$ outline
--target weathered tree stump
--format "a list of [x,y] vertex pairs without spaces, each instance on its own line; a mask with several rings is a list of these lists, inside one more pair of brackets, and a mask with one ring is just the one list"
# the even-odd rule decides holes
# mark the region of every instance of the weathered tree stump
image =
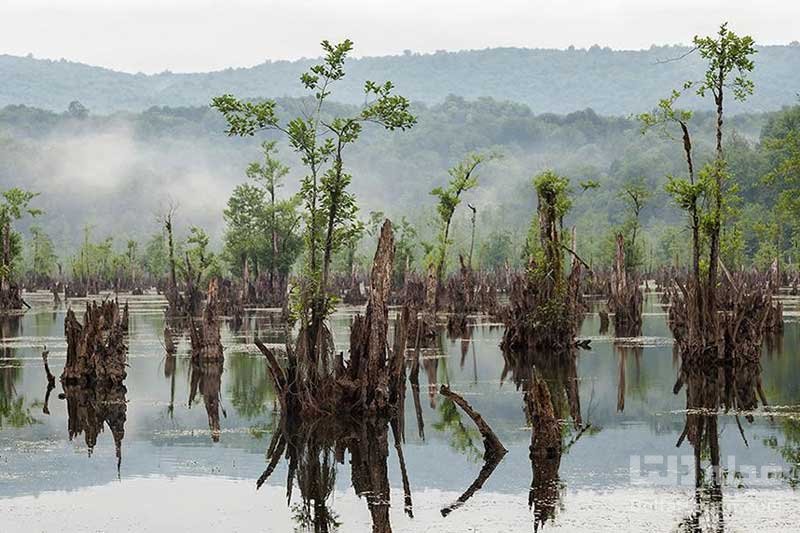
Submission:
[[61,378],[62,383],[73,385],[90,386],[110,384],[121,384],[126,377],[127,347],[124,342],[124,332],[127,328],[122,321],[127,320],[127,314],[121,313],[117,302],[106,301],[99,304],[93,302],[87,305],[82,324],[78,322],[72,309],[68,309],[65,321],[65,333],[67,340],[67,358]]
[[615,336],[620,337],[636,337],[641,335],[642,327],[642,312],[643,296],[636,277],[627,272],[625,265],[624,237],[620,232],[616,237],[616,250],[614,267],[611,280],[611,293],[608,303],[609,310],[614,316]]
[[212,279],[209,284],[207,302],[201,319],[199,323],[192,318],[190,322],[190,337],[193,363],[220,360],[224,359],[220,333],[220,325],[218,316],[219,310],[218,283],[217,279]]

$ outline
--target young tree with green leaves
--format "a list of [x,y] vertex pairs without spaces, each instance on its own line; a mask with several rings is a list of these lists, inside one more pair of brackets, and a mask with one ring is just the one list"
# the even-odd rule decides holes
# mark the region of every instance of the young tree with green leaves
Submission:
[[641,230],[640,214],[652,195],[650,191],[646,186],[643,178],[639,178],[624,185],[619,193],[629,212],[627,219],[623,222],[622,232],[626,239],[625,248],[626,252],[625,263],[626,272],[630,273],[643,264],[643,245],[636,240]]
[[0,308],[16,304],[10,296],[11,284],[14,267],[14,263],[18,260],[21,252],[21,240],[19,235],[13,228],[13,223],[27,215],[34,217],[39,216],[43,211],[30,207],[30,203],[38,194],[15,187],[4,191],[0,195],[0,250]]
[[[699,96],[704,97],[710,94],[713,98],[716,112],[715,143],[715,158],[696,175],[692,151],[692,142],[688,126],[691,113],[673,108],[681,93],[674,90],[669,98],[661,100],[656,111],[638,116],[646,130],[655,126],[668,127],[672,125],[679,125],[688,171],[688,178],[670,177],[666,188],[678,205],[689,213],[693,235],[693,277],[696,288],[696,305],[698,309],[699,329],[704,331],[705,317],[715,317],[717,313],[716,294],[720,256],[722,219],[735,192],[729,185],[729,178],[723,147],[723,126],[725,94],[730,90],[736,100],[744,101],[753,91],[755,85],[747,77],[754,67],[751,56],[756,53],[752,37],[747,36],[741,37],[730,31],[724,22],[715,36],[704,37],[694,36],[695,49],[708,63],[703,79],[698,81],[686,81],[683,90],[694,89]],[[709,250],[706,279],[703,285],[700,269],[701,232],[707,237]]]
[[749,36],[740,37],[727,28],[727,23],[723,23],[715,36],[701,37],[695,36],[693,42],[701,57],[707,61],[707,67],[704,79],[698,82],[687,82],[685,88],[695,88],[698,95],[705,97],[708,93],[713,97],[716,113],[716,131],[715,158],[712,164],[706,166],[704,172],[708,174],[708,182],[710,193],[710,209],[703,221],[703,225],[709,237],[709,256],[707,294],[707,311],[712,317],[717,313],[716,294],[719,264],[722,220],[729,179],[723,148],[723,131],[724,101],[727,90],[731,92],[736,100],[743,101],[754,92],[754,83],[747,76],[755,68],[751,58],[756,52],[753,39]]
[[446,188],[436,187],[430,193],[438,199],[437,210],[440,226],[436,244],[432,249],[433,253],[432,262],[436,272],[437,279],[440,286],[444,281],[444,276],[446,271],[447,253],[450,242],[450,232],[452,219],[456,209],[461,202],[461,195],[478,185],[478,178],[475,173],[478,166],[489,160],[494,156],[478,153],[472,153],[447,171],[451,178]]
[[[649,129],[656,128],[664,135],[669,138],[674,138],[673,130],[677,128],[680,132],[680,138],[687,167],[687,177],[668,176],[666,190],[673,198],[679,207],[688,212],[692,234],[692,274],[696,286],[700,287],[701,222],[701,204],[707,190],[707,184],[697,180],[694,161],[692,140],[689,125],[693,112],[675,108],[675,104],[683,93],[673,89],[670,97],[660,100],[657,109],[650,113],[641,114],[637,117],[643,125],[642,134],[646,133]],[[698,307],[702,309],[701,303],[698,299]],[[700,298],[700,290],[697,297]]]
[[[289,172],[289,168],[272,156],[276,151],[276,141],[265,141],[262,145],[264,157],[263,163],[252,162],[247,170],[247,176],[257,182],[267,194],[267,204],[263,217],[270,239],[271,252],[267,258],[266,266],[269,272],[271,281],[279,273],[285,275],[296,259],[300,244],[294,233],[299,220],[296,210],[300,201],[300,197],[296,196],[283,200],[278,199],[276,191],[283,186],[283,179]],[[280,257],[285,253],[287,257]]]
[[289,169],[274,157],[276,142],[262,142],[263,162],[252,162],[247,169],[247,175],[254,183],[239,184],[235,189],[224,212],[227,228],[225,238],[225,250],[234,271],[249,279],[251,265],[257,276],[263,268],[268,272],[271,284],[278,277],[287,275],[301,250],[302,242],[297,232],[300,219],[297,209],[300,203],[300,197],[296,195],[286,199],[278,198],[277,193]]
[[50,280],[57,268],[57,259],[54,249],[53,243],[51,239],[39,225],[32,225],[29,230],[31,237],[29,243],[29,249],[28,278],[32,280],[36,284],[45,283]]
[[266,100],[257,102],[241,100],[229,94],[213,98],[212,106],[222,113],[228,124],[227,135],[251,136],[258,132],[268,130],[282,134],[300,158],[307,171],[300,184],[300,195],[303,201],[305,224],[304,237],[306,252],[301,284],[295,292],[293,312],[301,321],[304,351],[301,369],[314,380],[317,372],[328,370],[328,350],[322,348],[327,343],[323,325],[334,304],[327,288],[332,257],[360,228],[355,197],[349,189],[351,177],[345,166],[345,150],[358,140],[365,124],[376,124],[388,130],[404,130],[414,125],[416,119],[410,112],[410,103],[405,97],[394,94],[392,82],[378,84],[368,80],[364,86],[366,103],[357,114],[349,116],[332,116],[326,106],[334,85],[345,76],[344,62],[354,46],[349,39],[335,45],[326,40],[322,42],[324,59],[301,76],[301,82],[313,97],[313,109],[285,123],[277,114],[275,100]]
[[399,286],[403,284],[407,273],[413,268],[413,264],[415,260],[415,253],[417,242],[417,232],[412,224],[403,216],[398,224],[395,225],[396,236],[395,245],[395,259],[393,267],[393,277],[395,285]]

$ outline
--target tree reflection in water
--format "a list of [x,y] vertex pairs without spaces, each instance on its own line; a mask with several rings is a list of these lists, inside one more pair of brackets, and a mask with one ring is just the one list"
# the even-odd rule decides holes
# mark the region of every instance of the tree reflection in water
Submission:
[[[390,491],[387,462],[389,453],[388,444],[388,431],[393,422],[380,418],[370,417],[360,420],[331,417],[316,420],[312,423],[282,417],[279,430],[274,433],[267,452],[268,466],[257,482],[257,489],[265,483],[284,456],[288,464],[286,485],[287,503],[291,506],[294,487],[299,489],[301,502],[291,507],[298,530],[325,533],[337,530],[340,525],[338,515],[328,506],[334,492],[337,465],[344,464],[346,452],[350,455],[352,485],[357,495],[365,498],[372,520],[373,532],[379,533],[392,532],[389,519]],[[405,472],[405,463],[400,453],[401,470],[404,474],[404,487],[406,491],[406,511],[411,514],[411,495]],[[393,431],[396,447],[401,446],[397,433]]]
[[[706,531],[724,531],[725,525],[722,487],[728,477],[736,474],[722,469],[720,461],[720,449],[718,419],[720,410],[726,412],[733,411],[737,426],[745,445],[749,445],[739,416],[743,414],[748,423],[753,421],[752,411],[758,408],[760,400],[762,406],[768,406],[761,383],[761,366],[757,357],[735,356],[730,364],[699,364],[683,359],[673,391],[676,394],[685,387],[687,409],[685,426],[677,442],[679,448],[686,439],[693,450],[695,486],[693,509],[678,525],[678,530],[695,532]],[[708,468],[703,467],[703,459],[708,461]]]
[[219,442],[221,433],[220,422],[220,409],[226,418],[227,414],[221,406],[221,398],[220,394],[223,360],[207,360],[205,361],[192,361],[191,366],[189,405],[190,409],[199,391],[203,399],[208,419],[209,428],[213,442]]
[[[534,531],[544,526],[547,521],[554,519],[562,500],[564,485],[558,476],[562,456],[590,426],[582,421],[577,375],[577,353],[573,350],[561,353],[504,353],[505,365],[501,378],[502,382],[510,373],[518,390],[522,390],[526,419],[531,428],[530,458],[532,471],[532,478],[528,502],[534,517]],[[572,431],[576,432],[569,443],[564,443]]]
[[21,332],[20,317],[12,314],[0,317],[0,355],[0,429],[7,427],[19,428],[37,423],[32,415],[24,397],[17,395],[16,384],[22,375],[22,369],[15,357],[15,349],[10,343],[15,338],[19,337]]

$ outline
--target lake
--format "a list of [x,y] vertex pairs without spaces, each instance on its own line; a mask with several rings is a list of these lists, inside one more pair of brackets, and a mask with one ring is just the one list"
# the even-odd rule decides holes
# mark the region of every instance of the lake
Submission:
[[[238,331],[223,324],[224,365],[221,374],[194,376],[185,335],[174,358],[166,355],[163,336],[165,300],[159,295],[119,296],[130,304],[129,363],[124,396],[113,401],[95,398],[61,399],[59,382],[45,403],[47,384],[41,353],[46,344],[51,369],[58,378],[65,362],[64,305],[54,306],[48,292],[26,295],[33,308],[21,316],[0,318],[0,532],[60,531],[372,531],[375,506],[387,506],[392,532],[654,531],[781,531],[794,528],[800,499],[795,488],[800,478],[800,316],[797,299],[785,297],[785,333],[765,345],[760,376],[769,406],[751,413],[715,412],[724,482],[717,492],[695,476],[694,452],[688,440],[676,447],[687,418],[685,389],[672,393],[680,365],[657,293],[647,294],[642,338],[620,339],[601,333],[599,315],[588,312],[580,332],[592,345],[564,363],[543,357],[521,368],[509,363],[500,350],[503,326],[483,316],[470,317],[466,338],[449,339],[446,333],[420,353],[419,394],[408,388],[398,446],[389,430],[388,456],[377,458],[390,486],[388,501],[377,501],[355,488],[348,454],[327,469],[325,479],[313,478],[301,463],[289,502],[287,461],[281,461],[258,491],[255,483],[267,466],[267,450],[280,419],[265,360],[253,344],[254,334],[277,346],[284,342],[279,310],[251,309]],[[561,450],[543,457],[531,453],[532,431],[526,416],[524,392],[532,371],[546,381],[559,422]],[[439,384],[448,384],[480,413],[510,452],[463,504],[452,507],[483,469],[483,441],[469,418],[438,393]],[[350,322],[358,308],[340,308],[331,320],[337,349],[346,350]],[[407,482],[406,490],[397,450],[403,452]],[[78,313],[85,300],[68,301]]]

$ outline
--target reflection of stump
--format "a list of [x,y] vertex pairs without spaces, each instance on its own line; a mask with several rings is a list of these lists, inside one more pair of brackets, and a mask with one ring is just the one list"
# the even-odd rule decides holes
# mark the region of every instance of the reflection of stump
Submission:
[[352,458],[351,463],[352,467],[351,476],[354,489],[359,496],[365,496],[372,519],[373,533],[392,533],[389,517],[390,493],[387,464],[388,452],[388,423],[374,420],[361,424],[361,437],[349,447]]
[[198,391],[199,391],[204,400],[205,408],[208,418],[209,427],[213,442],[219,442],[220,436],[220,399],[221,377],[223,370],[223,364],[221,360],[215,361],[202,361],[198,363],[192,363],[189,403],[190,408],[194,400]]
[[599,312],[600,324],[599,335],[603,335],[607,334],[609,327],[609,315],[606,309],[601,309]]
[[533,508],[535,529],[547,521],[555,517],[557,507],[561,497],[561,484],[558,473],[562,454],[561,428],[555,413],[548,387],[544,380],[534,370],[533,378],[526,386],[524,397],[526,410],[532,426],[530,457],[533,477],[529,497],[529,505]]
[[127,407],[125,386],[120,384],[93,387],[85,387],[69,385],[64,385],[64,396],[67,402],[68,422],[68,430],[70,440],[83,433],[88,453],[91,456],[97,441],[97,437],[104,429],[104,424],[108,426],[111,431],[115,445],[118,470],[121,464],[121,451]]

